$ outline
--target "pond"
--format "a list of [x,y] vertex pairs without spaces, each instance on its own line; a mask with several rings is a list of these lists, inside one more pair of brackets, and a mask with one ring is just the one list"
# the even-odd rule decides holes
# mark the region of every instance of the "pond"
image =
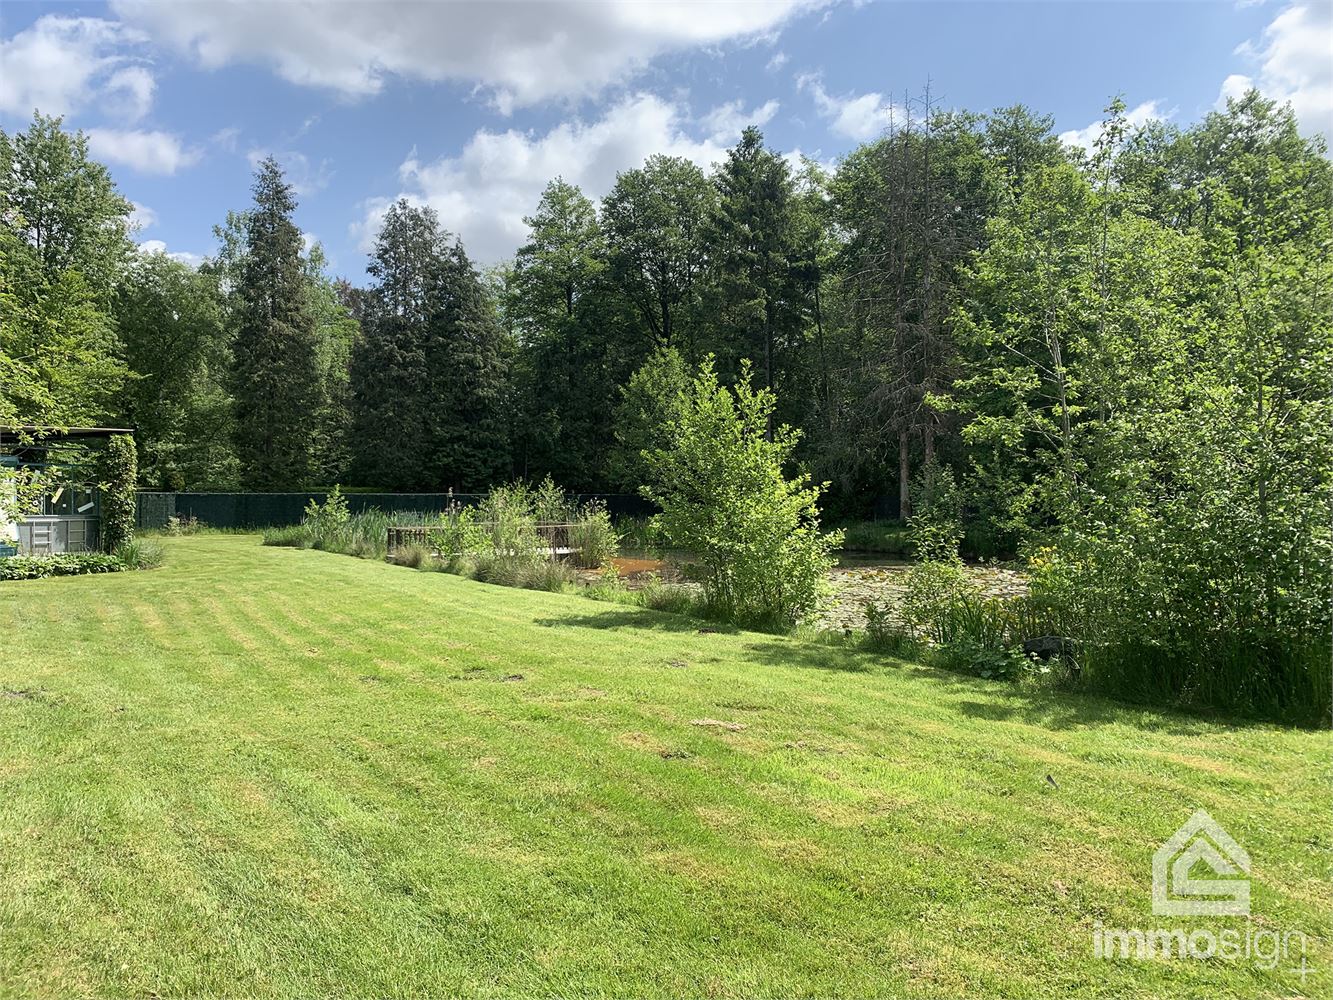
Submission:
[[[838,552],[836,564],[828,574],[833,594],[813,623],[822,628],[837,631],[865,629],[864,605],[872,601],[894,609],[902,605],[911,562],[880,553]],[[640,589],[654,577],[685,586],[697,586],[684,578],[681,568],[690,561],[690,553],[683,551],[654,552],[645,550],[626,550],[613,561],[625,586],[630,589]],[[1021,571],[991,564],[966,565],[965,572],[989,597],[1019,597],[1027,591],[1027,577]],[[595,583],[600,575],[595,571],[586,571],[579,575],[588,583]]]

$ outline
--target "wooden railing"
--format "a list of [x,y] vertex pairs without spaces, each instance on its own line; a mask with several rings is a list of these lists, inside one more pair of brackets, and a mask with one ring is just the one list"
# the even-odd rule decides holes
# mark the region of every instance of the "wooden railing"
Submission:
[[[552,556],[572,554],[578,551],[571,541],[571,529],[578,526],[571,523],[558,523],[540,522],[535,525],[538,537],[543,543],[544,553]],[[391,526],[387,528],[387,551],[391,556],[400,546],[414,544],[430,546],[430,535],[441,530],[443,525]],[[495,527],[494,522],[477,522],[474,526],[489,531]]]

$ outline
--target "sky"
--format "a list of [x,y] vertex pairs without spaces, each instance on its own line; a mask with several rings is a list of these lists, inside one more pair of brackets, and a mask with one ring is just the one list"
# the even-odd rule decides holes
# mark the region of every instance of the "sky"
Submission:
[[140,245],[194,263],[217,248],[212,227],[248,205],[254,164],[270,153],[282,163],[298,194],[297,224],[324,247],[332,272],[362,284],[368,249],[385,206],[399,196],[432,205],[480,265],[507,259],[525,238],[525,224],[548,180],[559,174],[599,199],[618,174],[657,152],[688,157],[705,167],[719,160],[747,124],[759,124],[772,148],[831,162],[882,130],[927,88],[936,107],[984,111],[1020,102],[1051,116],[1067,142],[1090,143],[1107,100],[1122,95],[1135,122],[1157,116],[1186,126],[1250,85],[1294,105],[1306,134],[1333,135],[1333,0],[1210,2],[856,2],[852,0],[761,0],[679,3],[548,0],[481,2],[258,0],[177,3],[160,0],[33,4],[9,0],[0,5],[0,128],[22,130],[36,108],[82,130],[135,210]]

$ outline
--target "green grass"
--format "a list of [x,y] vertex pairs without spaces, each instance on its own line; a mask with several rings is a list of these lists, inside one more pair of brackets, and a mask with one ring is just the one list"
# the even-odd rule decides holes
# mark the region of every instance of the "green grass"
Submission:
[[[168,563],[157,571],[0,584],[0,997],[35,996],[666,996],[1107,997],[1328,995],[1330,987],[1328,734],[1137,710],[1090,698],[1039,694],[798,640],[723,630],[704,633],[684,618],[561,595],[516,590],[314,551],[259,546],[258,537],[206,535],[163,541]],[[1229,961],[1106,961],[1091,956],[1094,921],[1111,926],[1238,926],[1235,918],[1153,918],[1148,901],[1151,853],[1197,807],[1207,808],[1251,853],[1255,925],[1309,934],[1311,977]],[[739,731],[691,724],[705,718],[744,725]]]

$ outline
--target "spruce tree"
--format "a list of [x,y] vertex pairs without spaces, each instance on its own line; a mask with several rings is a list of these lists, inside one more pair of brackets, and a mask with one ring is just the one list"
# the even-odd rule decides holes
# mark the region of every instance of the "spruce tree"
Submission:
[[245,257],[241,268],[234,354],[235,443],[244,487],[251,490],[289,490],[307,486],[312,469],[312,440],[320,402],[314,322],[307,293],[301,234],[291,217],[297,204],[277,162],[270,156],[259,165],[253,189],[255,202],[248,219]]
[[427,490],[482,488],[509,474],[508,432],[505,411],[505,338],[486,290],[462,247],[442,229],[434,210],[412,206],[404,200],[393,204],[386,214],[368,270],[378,282],[364,295],[363,336],[354,353],[352,374],[353,438],[358,481],[388,489]]

